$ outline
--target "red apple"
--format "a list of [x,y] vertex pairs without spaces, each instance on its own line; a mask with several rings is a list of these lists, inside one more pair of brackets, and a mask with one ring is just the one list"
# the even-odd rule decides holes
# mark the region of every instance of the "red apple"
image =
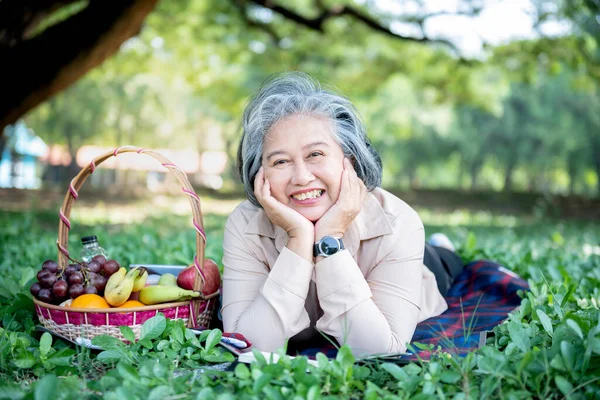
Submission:
[[[217,265],[212,259],[204,259],[203,270],[206,280],[201,290],[204,295],[209,295],[215,292],[220,288],[221,282],[221,278],[219,269]],[[184,289],[190,290],[194,290],[194,281],[197,273],[194,265],[191,265],[183,270],[178,274],[177,281],[178,286]]]

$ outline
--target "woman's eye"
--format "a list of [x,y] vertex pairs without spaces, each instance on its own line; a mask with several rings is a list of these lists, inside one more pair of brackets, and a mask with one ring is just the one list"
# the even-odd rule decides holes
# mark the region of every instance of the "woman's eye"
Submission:
[[280,165],[282,165],[286,163],[288,161],[284,160],[276,160],[273,165],[275,166]]
[[309,157],[315,157],[323,155],[321,152],[314,152],[310,153]]

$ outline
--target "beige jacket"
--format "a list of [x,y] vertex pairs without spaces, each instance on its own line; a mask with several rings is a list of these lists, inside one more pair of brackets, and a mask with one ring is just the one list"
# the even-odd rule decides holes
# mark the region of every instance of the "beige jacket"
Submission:
[[222,312],[225,331],[241,333],[252,342],[254,347],[264,351],[273,351],[283,346],[286,340],[293,337],[305,339],[319,335],[318,330],[333,336],[340,344],[348,343],[356,355],[403,352],[411,339],[417,323],[440,314],[447,309],[447,304],[439,292],[433,273],[423,265],[424,243],[424,228],[416,212],[400,199],[382,189],[376,189],[368,194],[363,208],[343,237],[346,250],[324,259],[315,265],[297,255],[286,247],[288,236],[281,228],[272,224],[263,210],[246,201],[240,204],[229,217],[225,226],[224,243],[223,307]]

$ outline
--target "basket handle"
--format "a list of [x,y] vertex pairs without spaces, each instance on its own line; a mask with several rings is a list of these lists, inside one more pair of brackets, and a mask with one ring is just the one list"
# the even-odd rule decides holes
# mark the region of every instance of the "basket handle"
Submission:
[[[57,245],[58,249],[58,263],[60,268],[66,268],[71,257],[68,251],[68,237],[71,224],[69,220],[71,209],[78,196],[78,192],[88,176],[92,174],[98,165],[110,158],[122,153],[135,153],[148,155],[159,161],[165,168],[175,175],[182,187],[182,191],[188,196],[193,214],[192,224],[196,232],[196,255],[193,261],[197,271],[194,285],[195,290],[199,290],[205,284],[205,278],[203,268],[206,237],[200,205],[200,200],[190,183],[185,173],[171,161],[158,152],[148,149],[140,148],[133,146],[123,146],[96,157],[75,176],[70,183],[59,213],[59,221]],[[192,315],[197,316],[201,301],[192,301],[194,308]],[[201,295],[201,300],[209,299],[219,295],[218,291],[207,296]]]

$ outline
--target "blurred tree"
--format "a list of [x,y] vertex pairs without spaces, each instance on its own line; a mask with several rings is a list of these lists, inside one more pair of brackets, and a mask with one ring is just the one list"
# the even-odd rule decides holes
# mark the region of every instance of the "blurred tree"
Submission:
[[91,0],[86,1],[68,0],[50,0],[46,1],[24,0],[3,0],[0,4],[0,57],[3,61],[0,65],[0,85],[3,89],[3,95],[0,101],[0,131],[28,111],[53,95],[65,89],[118,50],[122,43],[139,32],[143,21],[155,5],[157,0],[133,0],[113,1]]
[[465,174],[470,177],[470,189],[474,190],[478,188],[478,178],[486,160],[490,154],[494,152],[492,145],[493,138],[498,134],[497,132],[500,126],[500,119],[495,115],[490,112],[479,107],[467,105],[460,105],[455,110],[455,117],[451,129],[451,136],[452,150],[458,152],[461,161],[458,181],[460,186],[462,178]]
[[30,127],[47,143],[65,144],[71,156],[71,173],[76,172],[76,151],[92,137],[104,132],[104,120],[106,103],[103,98],[101,89],[97,82],[87,78],[40,106],[38,111],[26,120]]
[[[218,0],[205,1],[193,0],[188,2],[163,2],[153,21],[160,20],[162,36],[181,37],[189,41],[179,43],[183,49],[193,47],[197,38],[203,38],[206,44],[196,51],[186,53],[184,73],[191,74],[208,65],[219,71],[218,78],[195,75],[193,81],[199,81],[198,90],[209,81],[212,87],[219,87],[219,94],[232,93],[220,103],[235,106],[246,96],[234,96],[238,87],[247,92],[247,82],[252,82],[252,75],[265,76],[259,68],[240,74],[240,64],[247,67],[249,59],[259,57],[269,46],[284,50],[298,42],[320,42],[324,48],[334,41],[342,45],[350,24],[357,33],[350,36],[361,44],[372,40],[372,35],[363,35],[366,31],[401,42],[418,44],[429,43],[450,49],[456,62],[463,61],[450,40],[428,36],[425,27],[427,20],[444,14],[478,15],[482,8],[477,0],[461,0],[456,12],[429,13],[419,0],[407,0],[401,16],[382,9],[377,1],[358,2],[350,1],[297,1],[280,4],[270,1]],[[155,7],[157,0],[126,0],[115,2],[95,0],[51,0],[40,2],[33,0],[5,0],[0,3],[0,58],[11,61],[0,65],[0,84],[3,88],[3,98],[0,102],[0,130],[42,102],[80,79],[86,72],[102,63],[106,58],[114,54],[125,41],[138,33],[145,18]],[[336,57],[324,57],[324,53],[314,56],[311,47],[296,46],[297,66],[305,67],[312,72],[323,64],[336,67]],[[392,57],[387,57],[379,74],[385,74],[399,63],[398,52]],[[393,26],[399,24],[420,30],[416,35],[401,35]],[[268,71],[281,70],[282,65],[294,66],[283,61],[288,55],[280,51],[281,63],[271,63]],[[309,41],[300,39],[308,29],[315,33]],[[437,79],[441,87],[453,86]],[[338,50],[339,55],[347,60],[343,50]],[[325,40],[320,40],[325,31],[329,37]],[[379,57],[374,53],[371,57],[373,62]],[[358,52],[359,56],[364,53],[364,45]],[[248,44],[255,55],[248,54]],[[262,66],[270,63],[264,62],[255,65]],[[210,95],[210,88],[206,88],[206,94]],[[350,71],[356,77],[357,70]],[[407,13],[416,7],[416,12]],[[43,59],[43,68],[38,67]]]

